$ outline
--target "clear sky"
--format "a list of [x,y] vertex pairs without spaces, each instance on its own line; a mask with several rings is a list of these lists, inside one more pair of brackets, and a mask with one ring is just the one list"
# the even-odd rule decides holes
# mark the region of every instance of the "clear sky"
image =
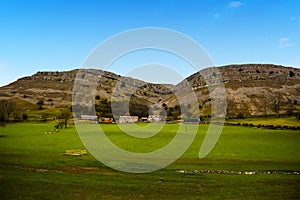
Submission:
[[[99,43],[112,36],[126,30],[145,27],[160,27],[172,29],[183,33],[192,38],[205,48],[217,66],[229,64],[244,63],[269,63],[289,66],[300,67],[300,0],[243,0],[239,1],[203,0],[112,0],[18,0],[0,0],[0,86],[7,84],[21,77],[33,74],[37,71],[51,70],[58,71],[79,68],[86,57]],[[121,74],[126,74],[126,70],[116,68],[111,70]],[[183,75],[188,75],[190,71],[186,70]],[[124,63],[131,65],[128,60]]]

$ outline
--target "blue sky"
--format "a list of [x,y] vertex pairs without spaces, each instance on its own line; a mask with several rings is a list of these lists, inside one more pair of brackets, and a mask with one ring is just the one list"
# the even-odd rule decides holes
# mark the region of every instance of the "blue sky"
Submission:
[[[288,66],[300,67],[300,0],[248,0],[234,1],[204,0],[125,0],[121,1],[111,0],[97,0],[93,1],[85,0],[1,0],[0,5],[0,86],[5,85],[21,77],[33,74],[37,71],[50,70],[59,71],[79,68],[87,56],[97,45],[113,35],[130,29],[146,27],[161,27],[175,30],[187,35],[203,46],[217,66],[238,63],[270,63]],[[135,59],[141,59],[139,62],[150,61],[138,55],[131,62],[129,58],[115,65],[111,70],[120,74],[124,74],[136,63]],[[173,65],[184,77],[194,72],[182,63],[178,62],[174,59],[169,65]]]

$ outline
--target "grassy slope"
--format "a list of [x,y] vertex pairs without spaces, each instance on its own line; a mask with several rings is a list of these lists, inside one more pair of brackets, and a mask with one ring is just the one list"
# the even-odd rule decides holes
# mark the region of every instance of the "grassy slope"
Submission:
[[[13,124],[0,129],[0,177],[1,199],[110,199],[114,198],[125,199],[215,199],[225,198],[230,199],[252,198],[267,199],[281,199],[296,198],[300,196],[300,177],[295,175],[233,175],[211,174],[181,174],[174,171],[181,169],[213,169],[246,170],[279,170],[283,171],[300,170],[300,160],[298,152],[300,151],[300,136],[299,132],[247,128],[243,127],[225,127],[219,141],[211,153],[204,159],[197,159],[198,152],[207,126],[202,126],[195,141],[183,157],[165,169],[145,174],[129,174],[115,171],[108,168],[93,158],[90,154],[80,157],[64,156],[63,152],[67,149],[85,149],[78,137],[74,128],[64,129],[59,133],[49,135],[44,133],[53,129],[53,124]],[[116,125],[104,125],[103,129],[109,132],[110,139],[124,148],[142,152],[155,149],[162,146],[172,139],[178,125],[166,125],[163,130],[165,137],[154,137],[149,140],[143,139],[135,139],[122,135]],[[135,144],[141,142],[139,146]]]
[[243,123],[251,123],[254,125],[259,125],[257,124],[266,125],[270,125],[279,126],[277,125],[284,126],[300,126],[300,121],[295,118],[297,117],[283,117],[277,118],[273,116],[269,116],[267,117],[257,117],[241,119],[232,119],[228,120],[228,122]]

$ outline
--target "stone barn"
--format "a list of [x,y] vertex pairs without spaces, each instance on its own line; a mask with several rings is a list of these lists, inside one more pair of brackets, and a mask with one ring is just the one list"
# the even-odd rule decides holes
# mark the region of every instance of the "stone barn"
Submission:
[[160,115],[149,115],[148,117],[148,121],[151,122],[160,122],[161,120],[161,119]]
[[119,123],[133,123],[138,122],[138,116],[120,116],[119,121]]

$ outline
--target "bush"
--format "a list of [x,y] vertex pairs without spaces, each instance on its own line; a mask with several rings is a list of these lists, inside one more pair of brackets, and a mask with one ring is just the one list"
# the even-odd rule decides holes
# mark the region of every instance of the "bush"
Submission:
[[274,125],[267,125],[266,127],[270,129],[274,129]]
[[43,110],[44,101],[43,100],[39,100],[36,104],[40,107],[37,108],[41,110],[42,108]]
[[277,125],[276,128],[277,129],[282,129],[281,125]]
[[100,96],[98,95],[96,95],[95,98],[96,100],[100,100]]
[[25,112],[23,115],[22,113],[22,118],[23,120],[27,120],[28,118],[28,116]]
[[244,114],[243,113],[239,113],[237,116],[238,119],[244,119]]

